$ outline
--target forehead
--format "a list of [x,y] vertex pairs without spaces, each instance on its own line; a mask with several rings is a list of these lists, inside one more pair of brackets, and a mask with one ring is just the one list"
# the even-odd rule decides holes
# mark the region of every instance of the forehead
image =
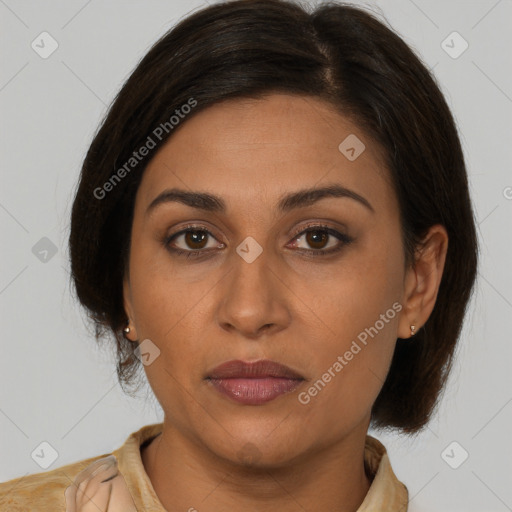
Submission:
[[249,206],[274,199],[292,190],[321,185],[325,182],[336,182],[368,197],[371,202],[384,207],[393,200],[388,173],[384,167],[381,149],[354,124],[335,110],[332,106],[316,98],[281,94],[273,94],[261,99],[235,99],[216,104],[183,121],[181,125],[149,163],[139,189],[140,202],[146,206],[165,188],[179,187],[192,190],[208,191],[224,197],[228,204]]

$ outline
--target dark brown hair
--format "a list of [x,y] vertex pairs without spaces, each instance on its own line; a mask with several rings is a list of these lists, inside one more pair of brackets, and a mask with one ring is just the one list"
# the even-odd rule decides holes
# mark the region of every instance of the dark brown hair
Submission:
[[[475,223],[468,188],[464,159],[454,120],[435,79],[402,39],[371,13],[348,4],[326,3],[309,12],[293,2],[274,0],[239,0],[209,6],[184,19],[158,41],[142,59],[113,102],[86,155],[72,210],[70,242],[71,268],[77,295],[93,321],[97,340],[115,336],[118,379],[126,392],[141,368],[130,343],[121,333],[128,320],[123,306],[122,283],[128,261],[135,195],[147,163],[172,134],[170,117],[185,104],[197,103],[182,123],[209,106],[231,98],[260,98],[273,92],[305,95],[325,100],[354,122],[381,148],[399,201],[406,263],[413,262],[414,251],[430,226],[440,223],[448,230],[449,245],[437,302],[430,317],[411,342],[398,339],[390,370],[372,411],[373,428],[398,428],[409,433],[417,432],[429,421],[447,377],[476,275],[477,247]],[[149,136],[157,146],[126,172],[119,172],[137,149],[147,144]],[[161,128],[160,138],[155,136],[157,126]]]

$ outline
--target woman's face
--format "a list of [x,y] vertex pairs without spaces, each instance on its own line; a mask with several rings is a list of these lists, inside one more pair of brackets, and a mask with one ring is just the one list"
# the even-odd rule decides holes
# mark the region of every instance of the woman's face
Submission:
[[[351,435],[365,435],[373,404],[386,378],[397,337],[409,337],[409,323],[402,310],[408,279],[401,240],[398,204],[376,145],[358,128],[318,99],[274,93],[262,100],[232,100],[209,108],[184,121],[148,165],[136,196],[129,267],[124,286],[125,304],[133,328],[130,337],[145,342],[147,378],[164,411],[167,428],[226,460],[236,461],[248,457],[261,464],[281,464],[333,446]],[[246,374],[237,366],[222,373],[214,369],[229,361],[253,362],[267,359],[286,366],[294,373],[286,374],[265,365],[258,374]],[[199,199],[193,194],[215,197]]]

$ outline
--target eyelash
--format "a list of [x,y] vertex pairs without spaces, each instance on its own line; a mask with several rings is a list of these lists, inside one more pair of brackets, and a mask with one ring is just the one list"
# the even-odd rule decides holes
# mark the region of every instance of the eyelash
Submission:
[[[297,249],[300,251],[314,257],[334,254],[340,251],[345,246],[351,243],[354,239],[351,237],[325,225],[319,224],[310,224],[304,229],[293,236],[291,240],[296,240],[309,232],[313,232],[317,231],[324,232],[338,239],[341,243],[333,249],[326,250],[318,249]],[[203,226],[195,225],[188,225],[178,232],[166,237],[163,242],[167,249],[177,256],[189,258],[199,258],[204,257],[214,249],[206,250],[184,250],[171,247],[170,244],[175,238],[190,231],[197,231],[206,233],[213,238],[215,238],[211,232]]]

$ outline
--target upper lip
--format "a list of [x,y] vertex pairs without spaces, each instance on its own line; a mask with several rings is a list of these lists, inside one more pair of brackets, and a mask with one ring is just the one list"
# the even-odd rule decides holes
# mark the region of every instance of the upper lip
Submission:
[[304,380],[304,377],[285,365],[269,360],[261,360],[253,362],[247,362],[239,360],[232,360],[221,364],[213,369],[206,377],[212,379],[243,378],[262,378],[269,377],[280,378],[297,379]]

